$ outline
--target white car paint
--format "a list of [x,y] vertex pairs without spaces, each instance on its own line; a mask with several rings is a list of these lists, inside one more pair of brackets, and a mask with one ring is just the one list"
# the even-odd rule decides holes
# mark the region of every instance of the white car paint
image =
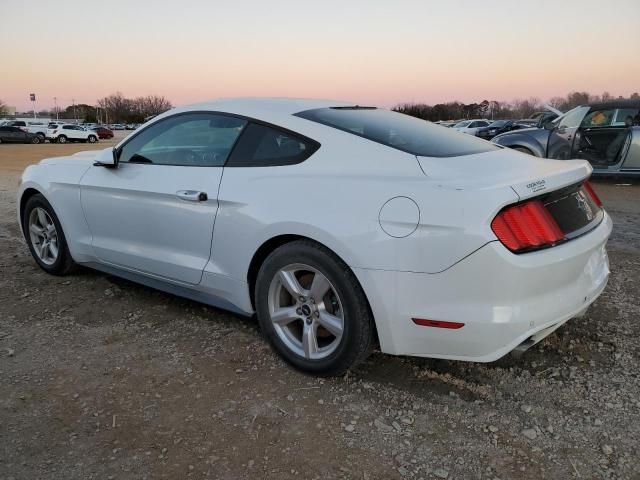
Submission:
[[[501,208],[537,194],[531,184],[550,192],[588,178],[592,170],[587,162],[576,160],[560,162],[532,157],[508,149],[448,158],[421,157],[292,115],[303,110],[350,104],[326,101],[271,99],[229,99],[178,108],[156,117],[128,137],[139,135],[148,126],[179,113],[195,111],[225,112],[257,119],[300,133],[321,143],[319,150],[301,164],[272,167],[192,167],[120,163],[116,169],[93,165],[97,158],[108,158],[111,152],[88,152],[43,161],[26,169],[18,193],[18,206],[25,192],[41,191],[57,213],[75,262],[243,314],[254,314],[247,272],[257,250],[274,237],[292,235],[313,239],[336,253],[354,272],[370,302],[382,352],[476,361],[495,361],[535,333],[542,338],[569,319],[583,312],[603,290],[609,273],[605,244],[612,227],[608,214],[594,230],[562,245],[516,256],[498,241],[489,224]],[[411,322],[416,317],[465,323],[460,329],[425,328]],[[179,190],[207,191],[209,200],[192,204],[175,196]]]
[[473,135],[477,135],[478,129],[484,127],[488,126],[491,122],[487,120],[479,119],[473,119],[471,120],[466,120],[458,123],[452,127],[454,129],[460,132],[469,134]]

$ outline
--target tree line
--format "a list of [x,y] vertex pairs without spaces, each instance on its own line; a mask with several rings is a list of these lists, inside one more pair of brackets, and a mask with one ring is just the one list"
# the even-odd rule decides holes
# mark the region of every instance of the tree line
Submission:
[[[497,119],[501,118],[522,119],[529,118],[533,113],[544,109],[544,105],[547,104],[565,112],[579,105],[617,99],[607,92],[600,95],[594,95],[587,92],[576,92],[570,93],[564,97],[553,97],[547,102],[542,102],[538,97],[531,97],[527,99],[517,99],[511,102],[504,102],[493,100],[483,100],[482,102],[466,104],[458,101],[449,102],[432,105],[420,103],[405,103],[395,106],[393,110],[430,121],[451,120],[470,118],[484,118]],[[635,92],[628,98],[635,99],[640,99],[640,94]],[[620,95],[619,99],[625,98]]]
[[120,92],[116,92],[97,101],[99,117],[104,116],[104,118],[98,118],[105,123],[141,123],[151,116],[155,116],[168,110],[173,108],[172,103],[163,96],[153,95],[143,96],[130,99],[123,96]]
[[[67,119],[83,120],[87,123],[142,123],[148,118],[173,108],[172,103],[163,96],[151,95],[132,98],[127,98],[118,92],[98,100],[95,106],[82,103],[55,108],[51,110],[42,110],[36,113],[40,117],[57,117]],[[6,104],[0,99],[0,115],[6,115]]]

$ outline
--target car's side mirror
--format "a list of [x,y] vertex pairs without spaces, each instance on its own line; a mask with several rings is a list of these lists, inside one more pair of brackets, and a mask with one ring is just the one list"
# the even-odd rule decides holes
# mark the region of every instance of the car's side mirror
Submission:
[[94,166],[101,166],[109,168],[113,168],[117,167],[118,161],[116,149],[112,147],[105,149],[100,151],[96,157],[95,156]]
[[549,121],[550,122],[546,122],[543,124],[543,128],[546,130],[553,130],[555,126],[553,122]]

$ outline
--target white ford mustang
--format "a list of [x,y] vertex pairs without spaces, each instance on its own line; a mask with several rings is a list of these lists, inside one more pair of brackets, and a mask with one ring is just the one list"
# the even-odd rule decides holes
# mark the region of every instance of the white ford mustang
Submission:
[[535,344],[571,318],[581,315],[603,290],[610,275],[605,245],[613,224],[587,181],[592,169],[587,162],[539,159],[395,112],[337,102],[282,99],[229,99],[174,109],[153,119],[112,149],[44,160],[25,169],[18,194],[19,220],[31,252],[41,268],[52,274],[65,274],[77,263],[244,315],[256,314],[263,332],[278,353],[292,365],[308,372],[327,375],[340,373],[367,355],[376,340],[386,353],[486,362]]

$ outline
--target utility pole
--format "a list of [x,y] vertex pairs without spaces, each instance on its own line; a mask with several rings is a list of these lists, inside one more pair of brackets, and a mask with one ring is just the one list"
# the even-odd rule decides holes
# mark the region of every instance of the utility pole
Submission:
[[75,103],[75,99],[72,99],[73,110],[74,114],[75,123],[77,124],[78,122],[76,110]]
[[54,107],[56,114],[56,121],[60,120],[59,119],[59,112],[57,104],[57,97],[53,97],[54,99]]

